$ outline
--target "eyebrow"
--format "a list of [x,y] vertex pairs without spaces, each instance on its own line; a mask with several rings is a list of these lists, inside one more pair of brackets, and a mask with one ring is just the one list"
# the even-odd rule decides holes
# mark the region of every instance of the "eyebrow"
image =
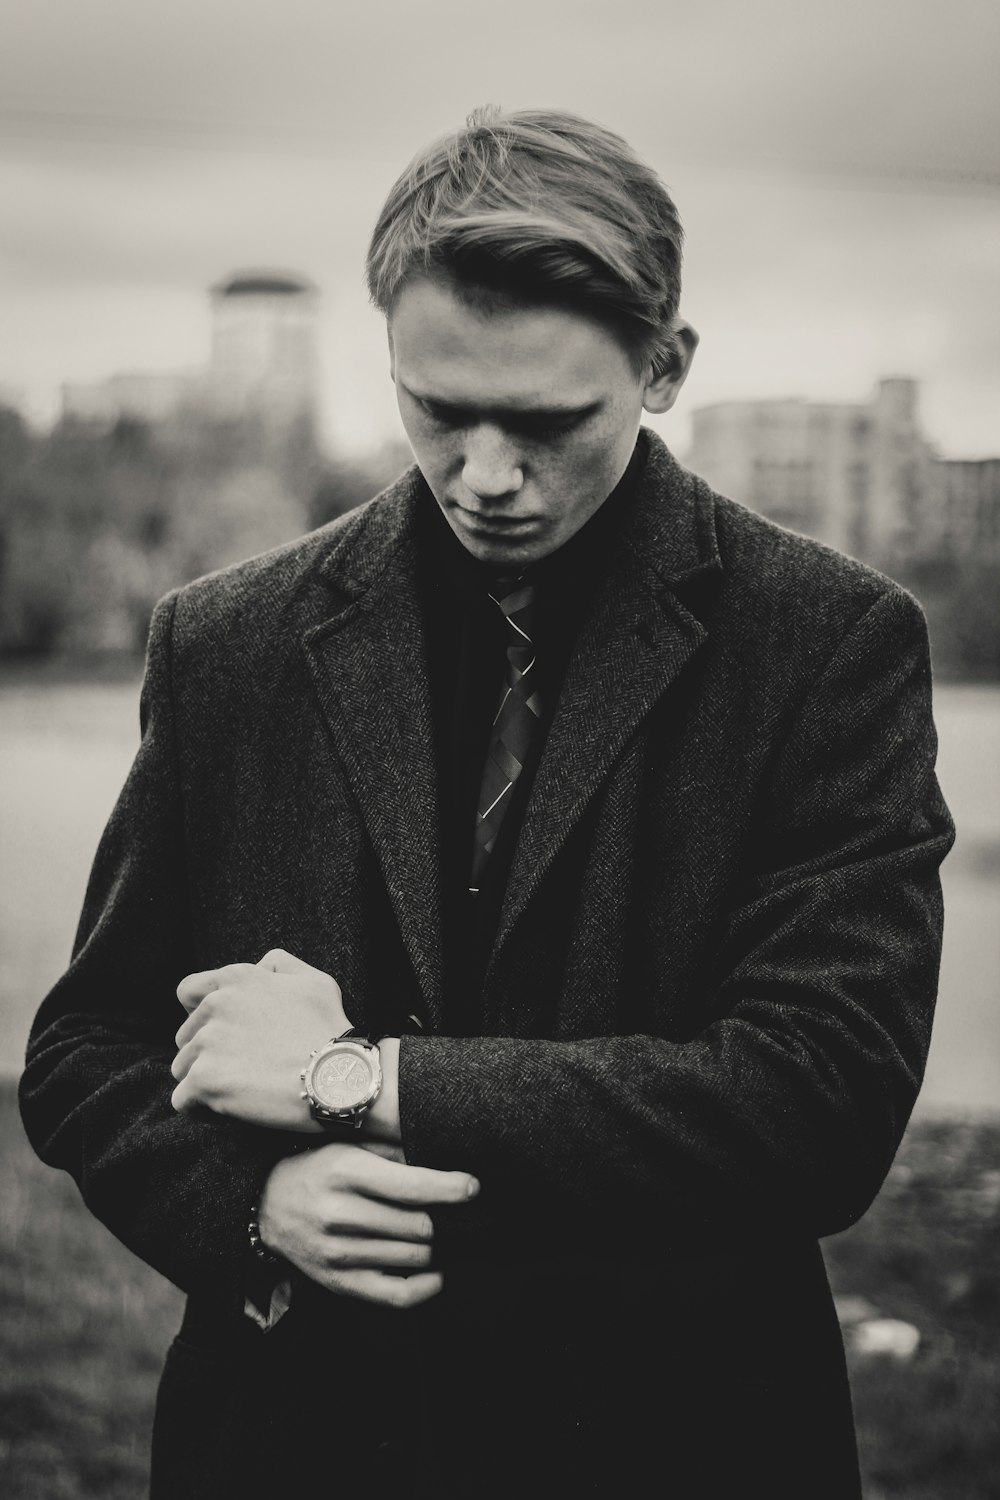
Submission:
[[421,393],[400,382],[412,398],[444,413],[456,416],[468,413],[475,413],[515,422],[535,422],[539,423],[577,419],[584,419],[596,413],[604,403],[600,399],[579,405],[509,406],[492,406],[448,401],[429,394]]

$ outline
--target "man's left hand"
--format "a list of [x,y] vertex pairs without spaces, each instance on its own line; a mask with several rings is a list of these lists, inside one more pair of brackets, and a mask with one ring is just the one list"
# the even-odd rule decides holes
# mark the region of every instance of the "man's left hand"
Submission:
[[275,1129],[321,1133],[301,1095],[301,1072],[312,1050],[349,1028],[339,985],[333,978],[278,948],[267,953],[257,964],[239,963],[185,977],[176,992],[189,1016],[176,1035],[178,1052],[171,1069],[177,1084],[172,1096],[173,1107],[181,1113],[205,1106],[215,1113]]

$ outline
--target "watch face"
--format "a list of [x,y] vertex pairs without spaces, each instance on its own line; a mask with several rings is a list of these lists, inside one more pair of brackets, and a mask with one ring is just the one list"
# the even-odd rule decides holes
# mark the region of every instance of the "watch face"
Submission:
[[374,1069],[363,1051],[346,1045],[319,1058],[314,1067],[311,1079],[312,1092],[321,1104],[330,1109],[341,1110],[353,1108],[365,1102],[371,1095],[375,1082]]

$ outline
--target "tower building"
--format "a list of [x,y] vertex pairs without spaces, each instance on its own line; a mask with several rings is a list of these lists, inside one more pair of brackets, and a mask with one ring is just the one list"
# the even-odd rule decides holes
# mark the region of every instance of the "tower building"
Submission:
[[70,382],[63,386],[63,416],[92,425],[109,426],[123,417],[154,424],[175,424],[190,416],[224,419],[249,418],[273,435],[303,421],[314,424],[319,401],[318,315],[319,292],[313,283],[301,275],[280,271],[242,271],[231,275],[210,288],[211,324],[210,360],[206,367],[177,371],[144,371],[117,373],[97,382]]
[[285,273],[248,271],[234,274],[211,288],[212,333],[207,395],[216,410],[225,415],[257,415],[283,423],[294,417],[315,415],[318,380],[317,327],[318,292],[314,285],[303,277]]

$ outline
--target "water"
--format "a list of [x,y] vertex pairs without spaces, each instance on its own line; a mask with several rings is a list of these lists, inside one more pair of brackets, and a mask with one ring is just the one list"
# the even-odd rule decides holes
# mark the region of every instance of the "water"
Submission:
[[[19,1071],[28,1029],[38,1002],[66,965],[93,850],[138,743],[137,684],[61,685],[0,684],[0,841],[0,1072]],[[946,930],[940,1000],[927,1077],[918,1108],[922,1111],[1000,1109],[1000,687],[939,687],[936,698],[940,742],[939,774],[960,831],[956,849],[945,864]]]

